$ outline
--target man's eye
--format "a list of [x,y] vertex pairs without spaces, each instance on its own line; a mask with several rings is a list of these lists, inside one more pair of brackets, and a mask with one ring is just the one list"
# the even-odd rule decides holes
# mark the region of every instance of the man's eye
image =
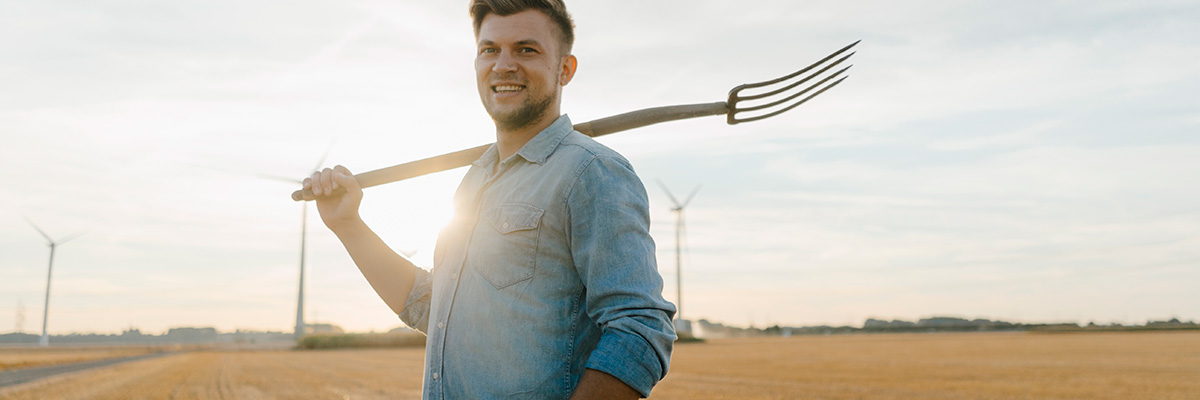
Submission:
[[480,50],[481,55],[482,54],[487,53],[495,53],[497,49],[493,48],[484,48]]
[[535,53],[536,51],[535,49],[527,47],[524,47],[517,50],[520,52],[523,53]]

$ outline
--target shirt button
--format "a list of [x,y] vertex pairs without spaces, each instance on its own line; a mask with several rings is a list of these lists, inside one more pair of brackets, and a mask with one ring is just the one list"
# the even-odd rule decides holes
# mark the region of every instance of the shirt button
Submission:
[[432,378],[435,380],[439,379],[438,378],[438,372],[437,374],[436,372],[432,374]]
[[438,328],[444,328],[444,322],[439,322],[437,325]]
[[508,229],[510,226],[510,224],[506,222],[505,222],[502,227],[504,229]]
[[458,273],[456,272],[454,273],[453,273],[451,277],[452,277],[452,280],[456,280],[458,276]]

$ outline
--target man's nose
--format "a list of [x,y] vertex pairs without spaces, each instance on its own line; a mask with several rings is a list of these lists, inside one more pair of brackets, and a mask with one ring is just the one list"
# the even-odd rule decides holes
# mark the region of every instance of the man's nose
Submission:
[[493,67],[493,72],[512,72],[517,70],[517,64],[510,52],[502,51],[498,56]]

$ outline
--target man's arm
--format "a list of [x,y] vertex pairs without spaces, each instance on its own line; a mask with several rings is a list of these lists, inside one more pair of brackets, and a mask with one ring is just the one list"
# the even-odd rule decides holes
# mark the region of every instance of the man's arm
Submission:
[[570,400],[619,400],[628,399],[635,400],[641,398],[638,392],[617,378],[609,374],[599,371],[591,369],[586,369],[577,387]]
[[[600,155],[589,162],[568,194],[570,247],[577,271],[586,288],[586,313],[601,329],[599,341],[589,357],[585,368],[611,375],[643,397],[648,396],[653,386],[666,375],[675,336],[672,320],[676,308],[662,297],[663,281],[656,268],[654,243],[649,234],[648,199],[643,185],[627,162],[618,156]],[[582,382],[577,389],[583,391]]]
[[340,165],[331,169],[327,168],[304,180],[304,187],[314,192],[318,210],[324,223],[340,240],[363,275],[383,301],[398,315],[404,310],[407,298],[413,287],[416,267],[391,249],[360,218],[358,211],[363,196],[361,188],[349,170]]

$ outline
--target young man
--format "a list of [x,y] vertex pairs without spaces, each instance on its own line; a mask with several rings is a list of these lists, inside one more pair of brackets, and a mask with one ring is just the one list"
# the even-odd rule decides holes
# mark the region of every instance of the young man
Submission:
[[538,398],[613,399],[645,397],[666,374],[675,333],[671,322],[676,308],[662,298],[662,280],[656,269],[654,245],[649,233],[648,199],[643,185],[625,158],[572,129],[572,123],[560,110],[562,88],[572,80],[578,62],[571,53],[573,25],[561,0],[474,0],[470,6],[477,42],[476,75],[480,100],[495,122],[497,142],[469,169],[454,197],[455,217],[438,238],[432,272],[417,268],[391,250],[358,217],[362,191],[348,170],[339,166],[315,174],[303,184],[314,192],[322,219],[339,238],[375,291],[405,322],[427,334],[424,399]]

